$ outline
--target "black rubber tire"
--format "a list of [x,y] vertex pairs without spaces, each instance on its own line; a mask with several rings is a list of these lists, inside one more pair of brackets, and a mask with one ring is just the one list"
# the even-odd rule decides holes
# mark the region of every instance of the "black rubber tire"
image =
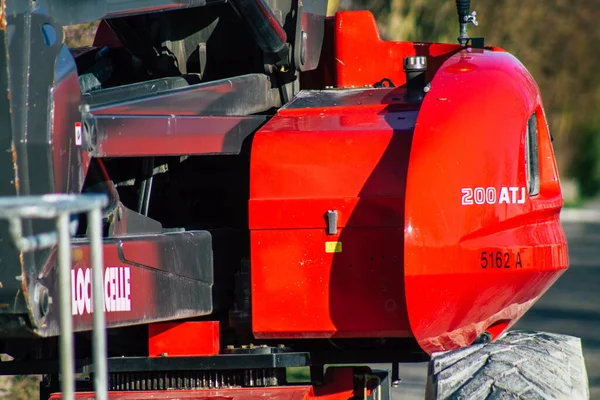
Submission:
[[570,399],[576,400],[589,398],[588,380],[580,339],[572,336],[541,332],[511,331],[491,343],[474,345],[457,350],[433,354],[430,362],[426,394],[426,399]]

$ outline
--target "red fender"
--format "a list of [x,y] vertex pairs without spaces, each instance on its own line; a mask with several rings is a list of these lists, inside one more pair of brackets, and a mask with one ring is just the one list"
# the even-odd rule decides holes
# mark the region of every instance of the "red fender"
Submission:
[[[559,220],[559,213],[563,203],[553,151],[538,88],[526,68],[509,53],[466,49],[447,60],[436,74],[419,113],[414,133],[407,179],[405,226],[405,283],[407,304],[411,329],[422,348],[428,352],[451,349],[469,344],[489,327],[496,334],[509,327],[532,305],[567,268],[568,262],[566,239]],[[537,195],[528,195],[526,165],[526,136],[528,120],[534,114],[538,130],[540,189]]]

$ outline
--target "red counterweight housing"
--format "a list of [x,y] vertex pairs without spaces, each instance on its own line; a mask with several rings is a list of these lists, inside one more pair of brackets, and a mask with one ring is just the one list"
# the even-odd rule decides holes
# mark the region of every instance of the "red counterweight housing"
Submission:
[[[252,308],[253,333],[258,338],[321,338],[414,337],[426,353],[469,345],[486,330],[495,337],[514,324],[568,267],[567,244],[558,216],[563,203],[552,147],[538,88],[525,67],[511,55],[499,49],[461,49],[455,46],[437,47],[423,44],[383,42],[369,13],[338,13],[333,30],[334,81],[337,87],[327,91],[304,91],[256,133],[252,147],[250,201]],[[417,54],[427,56],[429,89],[422,102],[408,101],[400,60]],[[397,87],[365,89],[381,78],[389,78]]]
[[[411,139],[418,108],[400,104],[400,109],[388,113],[385,97],[391,96],[393,92],[378,90],[308,93],[300,96],[254,138],[251,166],[251,195],[250,207],[253,320],[254,334],[262,338],[277,337],[342,337],[405,336],[410,334],[404,294],[403,259],[405,186]],[[325,104],[321,107],[303,108],[303,100]],[[353,107],[358,102],[364,106]]]

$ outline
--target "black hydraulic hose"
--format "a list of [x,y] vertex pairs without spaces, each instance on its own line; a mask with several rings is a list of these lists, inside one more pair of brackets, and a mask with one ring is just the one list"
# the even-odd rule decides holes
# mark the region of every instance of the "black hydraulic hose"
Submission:
[[154,160],[153,158],[146,158],[143,160],[142,171],[143,175],[140,186],[140,194],[138,200],[138,213],[148,217],[148,212],[150,201],[152,186],[153,182]]
[[287,36],[281,25],[278,21],[267,3],[263,0],[231,0],[235,9],[242,18],[249,24],[252,34],[260,48],[266,53],[271,54],[276,54],[283,50],[286,44]]

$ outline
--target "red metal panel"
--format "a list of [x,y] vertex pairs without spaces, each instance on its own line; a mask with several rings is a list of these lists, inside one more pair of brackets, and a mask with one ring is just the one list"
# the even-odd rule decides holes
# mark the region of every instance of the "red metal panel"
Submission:
[[[211,291],[212,281],[212,262],[210,257],[200,257],[196,254],[181,249],[187,245],[205,253],[210,249],[210,235],[203,231],[190,232],[159,235],[138,235],[134,237],[115,238],[106,240],[103,245],[104,267],[102,275],[104,287],[103,295],[106,325],[111,327],[171,320],[174,316],[181,318],[203,316],[212,313]],[[74,331],[91,330],[93,317],[91,285],[92,273],[89,262],[89,247],[86,241],[76,240],[72,246],[71,296]],[[56,253],[53,252],[39,275],[41,281],[51,294],[57,290],[56,265]],[[42,336],[58,336],[58,308],[52,303],[46,316],[45,324],[37,327],[36,333]],[[149,264],[145,265],[127,261],[123,256],[123,246],[131,250],[127,253],[136,261],[134,250],[145,255],[141,260]],[[177,251],[179,259],[172,260],[173,251]]]
[[[260,338],[397,337],[410,336],[404,296],[402,254],[403,228],[368,228],[342,229],[333,237],[327,237],[322,229],[276,230],[258,230],[252,232],[253,325],[255,336]],[[341,242],[342,253],[328,253],[326,242]]]
[[[109,400],[147,400],[151,399],[162,400],[173,400],[177,399],[198,400],[212,399],[229,400],[302,400],[313,398],[312,393],[312,387],[308,386],[298,386],[294,387],[263,388],[208,390],[186,391],[147,391],[125,392],[110,392],[108,396]],[[75,398],[81,400],[93,400],[97,397],[92,393],[76,393]],[[49,400],[62,400],[62,395],[58,393],[52,395]]]
[[[501,322],[493,331],[497,336],[503,328],[509,328],[566,269],[568,262],[566,241],[559,219],[562,198],[552,149],[538,89],[528,72],[516,59],[507,53],[467,50],[453,56],[439,70],[423,103],[413,139],[406,191],[406,223],[405,262],[407,306],[412,330],[423,349],[428,352],[451,349],[468,344],[491,325]],[[527,120],[536,110],[539,133],[539,159],[541,163],[541,189],[539,195],[531,197],[526,193],[525,144]],[[468,199],[469,190],[490,190],[490,198]]]
[[337,199],[333,198],[318,199],[263,199],[259,201],[252,200],[252,229],[268,229],[275,226],[281,229],[292,229],[304,226],[326,228],[326,222],[323,214],[314,211],[334,209],[339,212],[338,228],[353,227],[378,226],[383,227],[395,227],[402,226],[404,219],[402,213],[398,213],[398,202],[396,197],[383,197],[343,198]]
[[[114,243],[103,245],[104,259],[104,289],[105,318],[107,325],[123,320],[143,320],[148,314],[152,314],[152,308],[155,302],[155,293],[151,271],[126,264],[120,259],[118,248]],[[73,247],[72,256],[73,265],[72,272],[72,303],[74,327],[78,330],[91,327],[93,314],[91,298],[91,269],[88,262],[89,258],[89,246]],[[155,254],[153,246],[146,244],[146,251]]]
[[200,321],[202,322],[164,323],[148,324],[149,341],[148,346],[150,357],[165,355],[172,356],[205,356],[218,354],[220,350],[219,321]]
[[[254,138],[251,166],[250,220],[252,253],[253,329],[255,336],[262,338],[305,337],[354,337],[409,336],[403,286],[404,188],[410,145],[417,109],[402,103],[404,92],[385,89],[361,94],[360,101],[351,93],[342,94],[331,103],[321,103],[317,97],[315,107],[295,109],[293,104],[270,121]],[[336,209],[339,214],[337,235],[326,235],[325,212]],[[335,247],[341,242],[341,252]]]
[[[324,384],[314,388],[315,398],[322,400],[345,400],[357,398],[364,393],[356,393],[354,389],[355,370],[351,367],[328,367],[325,374]],[[367,395],[371,395],[371,390],[367,388]]]
[[403,61],[405,57],[418,55],[427,57],[428,66],[427,81],[431,80],[435,71],[449,56],[460,50],[460,46],[451,44],[384,41],[380,38],[375,20],[371,12],[366,11],[337,12],[335,24],[335,53],[336,83],[338,87],[362,87],[366,85],[372,85],[387,77],[397,86],[405,85],[406,79],[403,67]]

